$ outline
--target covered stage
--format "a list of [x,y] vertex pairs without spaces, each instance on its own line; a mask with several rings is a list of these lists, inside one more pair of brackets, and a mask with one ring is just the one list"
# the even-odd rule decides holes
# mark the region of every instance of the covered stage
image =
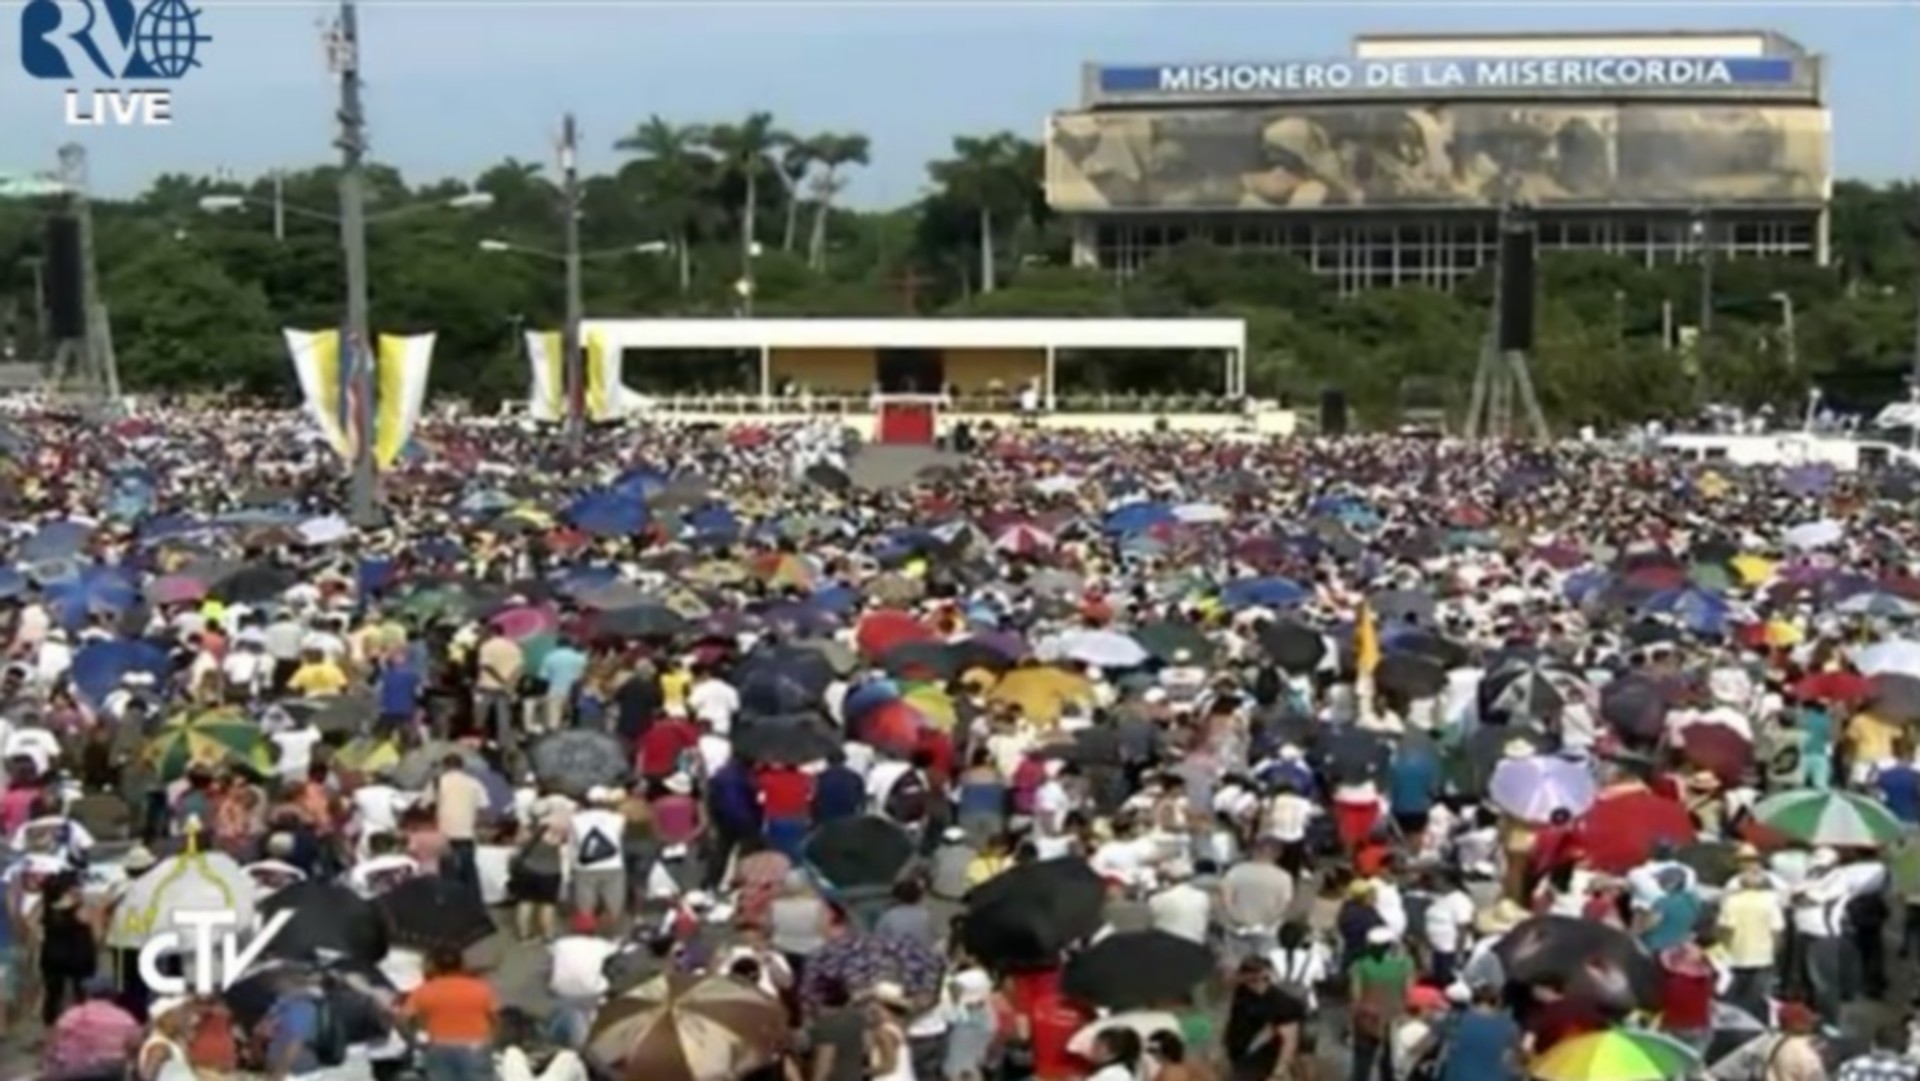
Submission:
[[1238,319],[1056,319],[882,318],[860,319],[589,319],[583,326],[585,336],[619,352],[623,364],[645,365],[646,358],[630,354],[648,350],[683,352],[711,350],[758,356],[758,398],[766,405],[782,394],[801,393],[826,396],[921,395],[959,398],[1017,394],[1027,387],[1037,387],[1045,410],[1056,406],[1059,356],[1068,351],[1118,350],[1217,353],[1220,358],[1219,381],[1207,390],[1231,399],[1244,396],[1246,384],[1246,326]]

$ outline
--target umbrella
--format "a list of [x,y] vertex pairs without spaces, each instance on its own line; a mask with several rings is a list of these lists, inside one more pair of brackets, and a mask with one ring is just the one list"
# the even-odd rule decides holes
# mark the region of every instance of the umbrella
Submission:
[[385,1038],[390,1030],[374,998],[391,996],[395,989],[385,974],[374,963],[335,961],[320,964],[298,961],[275,960],[262,967],[250,968],[247,974],[220,996],[238,1025],[249,1030],[264,1020],[279,999],[291,994],[325,994],[343,1028],[343,1038],[352,1043],[377,1042]]
[[1085,677],[1057,668],[1046,666],[1029,666],[1008,671],[989,693],[990,701],[1014,706],[1027,720],[1042,724],[1051,724],[1057,721],[1070,705],[1090,705],[1094,699],[1093,687]]
[[726,977],[668,973],[634,986],[601,1005],[587,1038],[586,1056],[618,1077],[635,1081],[733,1081],[775,1061],[788,1033],[783,1004],[753,985]]
[[277,957],[312,958],[326,952],[369,963],[378,962],[387,952],[386,929],[372,904],[344,886],[322,881],[306,881],[287,886],[260,902],[261,914],[269,917],[282,910],[290,910],[294,916],[272,941],[268,952]]
[[222,852],[199,850],[196,834],[189,834],[188,851],[164,860],[131,882],[123,898],[116,904],[106,936],[106,945],[118,949],[135,949],[155,935],[168,931],[182,933],[184,942],[192,942],[195,932],[177,918],[182,914],[218,911],[232,912],[238,927],[252,927],[255,909],[255,884],[237,862]]
[[815,829],[802,846],[802,854],[813,871],[833,887],[840,890],[868,886],[892,884],[914,857],[914,841],[896,824],[883,818],[868,815],[837,820]]
[[1479,691],[1480,717],[1489,724],[1530,723],[1549,724],[1557,720],[1565,709],[1584,700],[1589,693],[1584,682],[1571,672],[1546,664],[1526,663],[1504,667],[1482,680]]
[[1292,672],[1301,673],[1310,672],[1319,666],[1325,657],[1327,650],[1325,638],[1316,630],[1297,623],[1287,622],[1267,622],[1260,627],[1257,633],[1258,641],[1275,663]]
[[468,770],[475,773],[487,767],[484,760],[476,751],[459,744],[444,742],[429,742],[407,753],[392,769],[394,783],[403,789],[417,790],[424,789],[441,768],[442,763],[448,755],[457,754],[461,756]]
[[1383,658],[1374,671],[1374,683],[1381,693],[1397,695],[1408,700],[1416,700],[1437,696],[1446,686],[1446,673],[1439,663],[1427,657],[1413,654],[1395,653]]
[[148,743],[144,752],[145,760],[166,780],[178,779],[193,765],[217,766],[223,764],[242,765],[261,773],[270,770],[274,757],[272,748],[257,726],[237,710],[216,709],[179,718],[163,726]]
[[1667,1081],[1689,1075],[1700,1067],[1700,1058],[1691,1048],[1668,1036],[1647,1030],[1616,1029],[1573,1037],[1560,1043],[1533,1060],[1528,1073],[1538,1081]]
[[1091,936],[1102,926],[1106,887],[1103,879],[1083,860],[1068,857],[1027,863],[1009,869],[968,892],[961,935],[968,952],[983,962],[1005,968],[1052,966],[1067,946]]
[[286,700],[277,705],[292,716],[305,718],[323,733],[352,733],[361,730],[377,715],[378,705],[370,695],[349,694],[337,696]]
[[1044,659],[1069,659],[1109,669],[1125,669],[1139,666],[1151,659],[1147,650],[1131,637],[1114,631],[1088,630],[1063,634],[1039,643],[1036,652]]
[[1811,846],[1876,848],[1898,842],[1905,832],[1903,824],[1879,803],[1854,793],[1805,789],[1772,795],[1755,806],[1754,816],[1763,825],[1799,843]]
[[936,640],[937,636],[933,630],[907,613],[890,610],[871,612],[862,619],[856,629],[855,640],[861,653],[870,658],[877,658],[906,643]]
[[1538,824],[1549,822],[1557,812],[1564,811],[1576,817],[1592,806],[1598,788],[1591,772],[1583,764],[1564,758],[1536,754],[1528,757],[1505,759],[1495,767],[1489,785],[1489,795],[1496,806],[1521,821]]
[[148,585],[146,592],[147,599],[155,605],[170,605],[196,603],[205,597],[208,588],[206,583],[194,577],[176,574],[160,577]]
[[689,625],[685,618],[663,605],[649,603],[603,611],[593,618],[593,628],[601,635],[630,638],[670,638],[684,633]]
[[1073,956],[1063,970],[1062,991],[1075,999],[1108,1009],[1131,1009],[1177,1001],[1209,975],[1215,964],[1213,952],[1197,942],[1159,930],[1114,933]]
[[1678,740],[1683,756],[1695,768],[1713,773],[1723,783],[1734,784],[1743,776],[1753,760],[1753,746],[1741,733],[1727,725],[1710,722],[1694,722],[1681,729]]
[[1644,786],[1628,785],[1602,791],[1582,821],[1582,834],[1591,866],[1606,873],[1621,875],[1646,860],[1663,841],[1676,847],[1692,843],[1698,836],[1690,814],[1680,802],[1660,796]]
[[939,992],[946,967],[940,954],[910,938],[857,933],[840,936],[810,956],[803,972],[799,991],[802,1002],[814,1010],[822,1007],[821,993],[832,980],[849,989],[864,989],[884,980],[898,983],[914,1001],[929,1001]]
[[843,745],[843,734],[815,712],[799,712],[750,716],[736,721],[731,737],[734,752],[757,762],[803,764],[825,760]]
[[592,788],[620,783],[627,777],[629,759],[618,739],[610,734],[596,730],[575,728],[548,733],[535,742],[530,752],[535,776],[543,783],[563,792],[580,795]]
[[1134,638],[1153,658],[1165,662],[1174,662],[1183,654],[1194,663],[1204,663],[1211,659],[1213,650],[1204,632],[1194,625],[1182,622],[1163,621],[1145,625],[1135,632]]
[[297,583],[298,579],[292,572],[276,566],[256,564],[241,567],[212,583],[208,593],[222,602],[250,605],[263,605],[278,598],[288,589]]
[[1658,1004],[1662,977],[1656,962],[1630,934],[1609,925],[1550,914],[1525,920],[1501,938],[1494,946],[1494,954],[1509,981],[1517,983],[1564,983],[1569,991],[1599,1003],[1626,1008]]
[[406,881],[379,896],[373,903],[386,925],[391,944],[427,951],[438,949],[463,950],[490,937],[495,930],[492,918],[479,896],[464,884],[439,876],[423,876]]
[[1851,658],[1856,669],[1869,677],[1887,673],[1898,673],[1920,677],[1920,642],[1907,639],[1893,639],[1880,642],[1854,652]]

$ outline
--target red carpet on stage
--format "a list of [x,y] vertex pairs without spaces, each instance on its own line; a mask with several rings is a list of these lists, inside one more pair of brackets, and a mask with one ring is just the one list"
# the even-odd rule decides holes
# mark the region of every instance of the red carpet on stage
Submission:
[[878,404],[878,419],[876,442],[891,445],[934,445],[936,436],[936,406],[931,401],[883,401]]

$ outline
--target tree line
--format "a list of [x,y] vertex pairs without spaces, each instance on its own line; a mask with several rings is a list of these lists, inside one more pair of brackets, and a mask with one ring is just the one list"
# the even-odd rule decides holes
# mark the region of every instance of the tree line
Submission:
[[[871,141],[859,132],[796,132],[762,111],[736,120],[697,125],[652,115],[617,140],[618,168],[582,180],[585,309],[594,314],[881,316],[1238,316],[1250,322],[1249,385],[1255,396],[1305,401],[1339,387],[1366,420],[1385,424],[1409,406],[1463,405],[1490,316],[1490,274],[1449,293],[1406,287],[1344,296],[1289,256],[1183,245],[1127,277],[1070,267],[1068,233],[1049,213],[1041,187],[1042,147],[1009,132],[954,138],[948,155],[927,164],[927,194],[906,207],[861,211],[842,205],[848,186],[870,159]],[[1655,268],[1596,254],[1549,254],[1541,260],[1540,332],[1533,376],[1556,423],[1605,423],[1717,401],[1797,407],[1817,384],[1831,401],[1864,407],[1903,393],[1915,351],[1917,185],[1839,182],[1834,189],[1831,265],[1739,258],[1715,267],[1713,334],[1678,348],[1666,333],[1663,305],[1688,324],[1699,309],[1702,277],[1694,266]],[[339,317],[342,268],[337,227],[326,219],[337,201],[337,172],[323,166],[238,182],[211,175],[162,175],[134,199],[95,201],[96,249],[124,384],[137,391],[223,390],[291,399],[293,389],[278,328],[327,326]],[[372,321],[385,332],[439,331],[434,391],[488,405],[526,390],[518,329],[555,326],[565,305],[559,266],[537,256],[481,249],[483,239],[552,252],[561,237],[562,196],[545,164],[508,157],[467,181],[411,182],[384,165],[369,170]],[[0,204],[0,331],[21,358],[38,355],[33,284],[47,206]],[[1166,363],[1165,356],[1108,355],[1068,370],[1068,391],[1191,393],[1207,369]],[[485,209],[455,209],[448,202],[472,190],[493,197]],[[1788,342],[1776,296],[1791,296],[1797,318]],[[203,207],[209,195],[246,198],[220,213]],[[277,236],[271,207],[277,193],[286,210]]]

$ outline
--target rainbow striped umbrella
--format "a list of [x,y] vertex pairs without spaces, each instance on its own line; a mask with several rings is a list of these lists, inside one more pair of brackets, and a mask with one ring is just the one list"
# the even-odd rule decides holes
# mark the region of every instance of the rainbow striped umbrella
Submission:
[[1669,1081],[1686,1075],[1700,1067],[1700,1057],[1689,1047],[1661,1033],[1629,1029],[1617,1029],[1574,1037],[1562,1042],[1534,1060],[1529,1074],[1538,1081]]
[[1897,844],[1906,831],[1902,823],[1881,805],[1865,797],[1846,792],[1803,789],[1770,796],[1755,807],[1754,816],[1765,826],[1805,845],[1840,848],[1857,847],[1878,847]]
[[272,747],[258,727],[238,710],[217,709],[187,715],[168,722],[151,739],[145,747],[146,759],[165,780],[181,778],[191,765],[243,765],[260,772],[270,771],[274,758]]

